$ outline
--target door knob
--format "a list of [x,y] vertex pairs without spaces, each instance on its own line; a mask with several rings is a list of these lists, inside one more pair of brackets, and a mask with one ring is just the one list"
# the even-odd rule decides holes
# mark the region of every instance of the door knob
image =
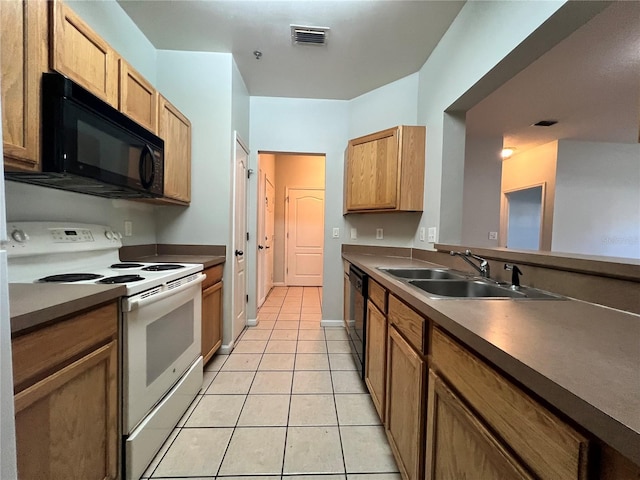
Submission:
[[264,246],[262,245],[258,245],[258,249],[260,250],[264,249]]
[[235,256],[243,256],[244,252],[241,250],[235,250]]

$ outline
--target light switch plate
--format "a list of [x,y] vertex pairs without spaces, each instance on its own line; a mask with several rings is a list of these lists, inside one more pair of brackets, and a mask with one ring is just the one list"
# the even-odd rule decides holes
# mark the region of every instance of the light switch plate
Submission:
[[376,231],[376,239],[383,239],[384,235],[383,234],[383,228],[377,228]]
[[425,241],[425,228],[423,227],[421,227],[419,231],[419,240],[423,242]]
[[350,233],[350,238],[353,240],[357,239],[357,229],[355,228],[351,228]]
[[133,225],[132,221],[130,221],[126,220],[125,222],[124,220],[124,236],[128,237],[132,236],[132,231]]
[[335,238],[339,238],[340,234],[339,232],[339,228],[338,227],[334,227],[332,233],[332,237]]
[[488,237],[489,240],[497,240],[498,236],[498,232],[492,231],[493,232],[489,232]]
[[428,229],[428,236],[427,241],[431,243],[435,243],[436,241],[437,231],[436,227],[431,227],[429,228]]

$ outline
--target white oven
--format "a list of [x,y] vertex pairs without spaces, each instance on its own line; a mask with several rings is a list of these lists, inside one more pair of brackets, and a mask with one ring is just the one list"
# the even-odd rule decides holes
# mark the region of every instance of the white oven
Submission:
[[[122,299],[123,369],[123,432],[126,437],[126,478],[138,478],[142,473],[199,390],[202,383],[201,334],[201,284],[206,275],[198,273],[166,284],[160,293],[155,289]],[[193,368],[199,364],[201,368]]]

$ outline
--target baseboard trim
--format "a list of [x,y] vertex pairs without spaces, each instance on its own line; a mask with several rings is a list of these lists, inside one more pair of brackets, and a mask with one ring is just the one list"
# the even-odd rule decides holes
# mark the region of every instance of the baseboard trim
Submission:
[[344,321],[342,320],[334,320],[323,319],[320,323],[322,327],[344,327]]
[[223,344],[218,351],[218,353],[226,355],[230,355],[233,350],[234,346],[234,342],[229,343],[231,344]]
[[247,326],[250,327],[254,327],[258,325],[258,320],[256,319],[248,319],[247,322]]
[[286,287],[287,285],[286,283],[282,282],[274,282],[273,285],[275,287]]

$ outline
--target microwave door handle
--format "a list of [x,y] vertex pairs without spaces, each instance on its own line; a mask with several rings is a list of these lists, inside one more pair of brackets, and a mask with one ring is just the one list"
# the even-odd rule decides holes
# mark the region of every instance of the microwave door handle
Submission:
[[139,163],[139,175],[141,183],[144,189],[149,189],[153,184],[155,174],[155,170],[154,155],[152,150],[149,145],[145,145],[142,149],[140,156]]
[[125,299],[123,303],[123,310],[129,312],[164,299],[177,293],[202,283],[207,276],[203,274],[199,274],[197,278],[187,283],[175,288],[144,298],[135,298],[140,297],[139,295],[135,296],[130,299]]

